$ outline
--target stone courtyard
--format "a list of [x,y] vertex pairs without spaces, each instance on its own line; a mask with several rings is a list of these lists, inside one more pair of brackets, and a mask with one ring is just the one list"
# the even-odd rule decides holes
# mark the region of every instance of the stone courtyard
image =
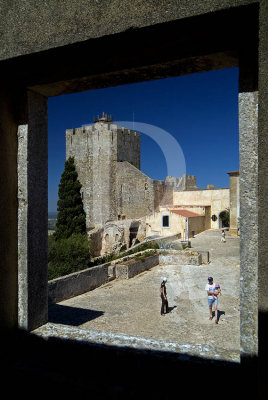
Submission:
[[[40,336],[53,336],[121,346],[176,352],[183,356],[192,355],[214,359],[230,360],[240,362],[240,345],[239,274],[239,238],[226,235],[226,243],[220,243],[221,230],[208,230],[191,239],[192,248],[196,250],[210,250],[210,264],[197,266],[191,265],[159,265],[128,280],[115,280],[84,294],[49,306],[49,323],[33,331]],[[207,297],[205,290],[208,276],[214,276],[214,282],[220,282],[222,290],[222,295],[219,299],[219,325],[209,320]],[[159,294],[159,287],[163,276],[168,277],[167,290],[170,313],[162,317],[160,313],[161,300]]]

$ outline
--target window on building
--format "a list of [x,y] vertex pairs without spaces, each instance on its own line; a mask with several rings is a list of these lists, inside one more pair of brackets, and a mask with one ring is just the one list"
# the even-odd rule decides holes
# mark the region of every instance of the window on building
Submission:
[[162,227],[169,227],[169,215],[163,215],[162,218]]

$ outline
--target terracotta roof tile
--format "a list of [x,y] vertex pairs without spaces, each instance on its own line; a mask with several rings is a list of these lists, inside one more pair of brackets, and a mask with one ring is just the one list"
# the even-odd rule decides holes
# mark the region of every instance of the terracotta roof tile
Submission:
[[188,210],[170,210],[171,212],[176,214],[179,215],[180,215],[187,218],[190,217],[197,217],[204,216],[199,214],[198,214]]

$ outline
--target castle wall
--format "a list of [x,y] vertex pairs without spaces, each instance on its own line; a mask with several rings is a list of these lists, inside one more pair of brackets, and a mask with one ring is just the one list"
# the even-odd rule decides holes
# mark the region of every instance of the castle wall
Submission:
[[116,129],[117,133],[117,161],[127,161],[138,169],[140,169],[140,134],[125,128],[114,125]]
[[116,139],[106,124],[95,124],[93,131],[92,151],[93,155],[92,160],[92,199],[91,220],[95,226],[101,226],[108,221],[116,218],[115,191],[115,178],[114,173],[116,161]]
[[118,217],[120,214],[120,218],[125,217],[131,219],[140,218],[144,216],[152,214],[154,210],[154,188],[153,181],[147,176],[128,162],[118,162],[116,168],[116,173],[117,181],[116,185],[117,193],[117,203]]
[[198,188],[196,185],[196,176],[192,175],[186,175],[186,174],[181,177],[177,177],[169,176],[166,177],[166,183],[171,184],[173,185],[174,189],[178,191],[193,190],[198,190]]
[[92,172],[93,155],[92,150],[92,140],[93,142],[92,131],[88,127],[82,128],[70,129],[66,130],[66,160],[70,157],[74,157],[75,161],[76,169],[78,173],[78,178],[82,186],[81,194],[82,196],[83,204],[86,215],[86,224],[88,228],[93,223],[91,222],[92,217],[92,205],[93,199],[92,195],[93,191]]
[[[79,180],[82,185],[81,193],[86,214],[86,223],[88,229],[102,226],[109,221],[117,220],[120,213],[117,208],[119,204],[117,187],[118,181],[116,176],[117,168],[117,161],[127,161],[135,166],[139,167],[140,163],[140,135],[137,133],[110,123],[98,122],[93,125],[72,129],[66,130],[66,158],[74,157]],[[134,173],[130,174],[120,174],[121,179],[135,179]],[[124,197],[124,202],[125,206],[128,204],[127,196],[132,196],[129,189]],[[131,218],[135,213],[131,212],[128,217]],[[124,211],[130,213],[130,207],[125,207],[128,210]],[[140,171],[134,167],[134,171]]]
[[154,189],[154,210],[158,212],[161,206],[165,206],[172,205],[173,203],[173,195],[174,187],[172,183],[169,183],[165,181],[155,180],[153,181]]

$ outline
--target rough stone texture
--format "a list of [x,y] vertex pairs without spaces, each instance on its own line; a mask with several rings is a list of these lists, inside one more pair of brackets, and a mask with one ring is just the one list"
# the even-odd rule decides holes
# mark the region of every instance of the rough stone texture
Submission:
[[101,254],[102,246],[103,232],[103,228],[95,228],[97,229],[93,229],[88,232],[88,237],[90,241],[90,250],[93,257],[96,257],[100,255]]
[[141,220],[121,220],[119,221],[114,221],[110,223],[105,224],[103,229],[102,240],[101,254],[105,254],[113,252],[118,252],[122,250],[126,250],[133,246],[136,242],[139,228],[141,224]]
[[174,188],[175,191],[197,190],[198,190],[198,187],[196,185],[196,176],[192,175],[183,175],[185,176],[176,178],[178,177],[167,176],[166,178],[166,182],[172,184]]
[[229,232],[234,234],[236,235],[238,234],[239,226],[240,208],[239,197],[239,171],[234,171],[228,173],[230,177],[230,221]]
[[123,228],[115,224],[109,223],[104,228],[102,243],[102,254],[113,253],[118,252],[122,249],[121,248],[125,246],[126,241],[129,239],[125,237],[125,233]]
[[27,168],[27,159],[26,157],[27,153],[28,125],[20,125],[18,128],[18,241],[19,245],[18,258],[18,324],[22,327],[27,327],[28,315],[28,303],[26,299],[28,300],[28,282],[27,263],[26,261],[28,256],[27,245],[27,226],[28,228],[27,219],[28,214],[27,211],[28,207],[27,196],[27,177],[28,173]]
[[19,297],[18,308],[19,306],[18,318],[20,327],[29,330],[31,330],[46,322],[47,318],[47,230],[48,223],[47,208],[47,100],[43,96],[29,91],[28,96],[28,124],[19,127],[18,132],[18,141],[19,145],[18,154],[18,271],[19,280],[18,283]]
[[154,194],[153,181],[138,169],[127,162],[117,163],[117,179],[116,181],[117,193],[118,215],[133,219],[140,218],[153,213],[154,209]]
[[259,95],[258,118],[258,210],[258,304],[259,309],[258,326],[258,352],[260,360],[259,376],[259,380],[261,387],[260,393],[267,393],[266,367],[268,350],[267,336],[268,316],[268,293],[266,289],[268,280],[268,270],[267,266],[268,254],[268,228],[267,217],[268,211],[267,207],[268,191],[268,159],[267,155],[268,143],[268,108],[267,104],[268,100],[268,94],[267,90],[268,84],[268,55],[268,2],[262,1],[260,7],[260,19],[259,42],[259,68],[258,83]]
[[50,3],[31,0],[21,3],[19,2],[11,7],[9,3],[2,0],[1,5],[2,36],[0,41],[1,55],[2,59],[52,48],[103,36],[117,33],[131,29],[139,28],[176,19],[185,18],[195,15],[203,14],[221,9],[253,3],[253,0],[229,0],[222,2],[221,0],[201,2],[197,0],[193,1],[182,0],[156,0],[144,2],[137,0],[130,2],[126,0],[102,0],[101,4],[97,1],[80,0],[78,3],[71,0]]
[[70,274],[64,277],[59,278],[49,281],[48,288],[48,300],[49,304],[56,303],[72,297],[80,295],[90,290],[92,290],[106,283],[110,280],[110,263],[107,263],[100,266],[93,267],[79,272]]
[[[136,132],[108,123],[98,122],[93,125],[75,129],[70,129],[66,131],[66,158],[74,157],[79,179],[83,187],[81,191],[86,217],[87,228],[97,227],[101,227],[108,221],[117,220],[123,206],[124,205],[119,203],[117,189],[118,185],[117,178],[117,164],[126,161],[134,166],[135,170],[140,167],[140,135]],[[122,196],[122,202],[129,201],[129,199]],[[122,188],[123,183],[120,184],[118,188]]]
[[241,202],[240,213],[241,221],[240,226],[242,239],[241,244],[241,312],[240,316],[241,320],[241,352],[252,356],[257,354],[258,348],[258,270],[257,265],[258,261],[258,220],[257,197],[258,183],[256,180],[258,161],[257,146],[257,137],[258,115],[257,111],[258,105],[258,93],[254,92],[243,92],[239,94],[239,121],[240,143],[240,184]]
[[159,263],[162,264],[169,264],[171,265],[176,264],[181,265],[185,264],[190,265],[201,265],[202,263],[202,256],[194,252],[190,252],[186,251],[187,252],[175,252],[178,254],[171,254],[163,255],[159,254]]
[[149,257],[142,261],[131,260],[124,264],[120,264],[122,263],[116,265],[116,277],[120,279],[129,279],[159,264],[159,258],[158,254],[153,256]]

